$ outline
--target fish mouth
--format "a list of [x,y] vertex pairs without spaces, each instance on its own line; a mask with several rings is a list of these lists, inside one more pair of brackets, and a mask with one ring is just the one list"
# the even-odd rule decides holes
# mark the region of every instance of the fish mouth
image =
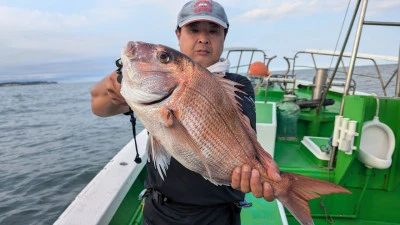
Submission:
[[144,105],[151,105],[156,104],[162,102],[167,99],[172,95],[174,91],[177,87],[177,85],[172,88],[170,90],[167,94],[168,95],[166,95],[161,98],[157,100],[151,101],[153,102],[141,103]]

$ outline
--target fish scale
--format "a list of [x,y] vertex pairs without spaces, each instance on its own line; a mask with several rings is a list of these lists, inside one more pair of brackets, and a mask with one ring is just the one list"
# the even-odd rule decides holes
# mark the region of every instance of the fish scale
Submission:
[[[207,162],[212,173],[212,177],[217,183],[230,184],[232,171],[235,167],[243,165],[245,161],[241,158],[234,155],[239,155],[243,149],[236,136],[242,134],[244,129],[238,129],[240,122],[232,104],[228,98],[224,94],[218,83],[212,82],[216,80],[210,75],[200,75],[194,76],[194,80],[187,89],[186,98],[182,98],[179,102],[181,108],[189,107],[198,110],[183,113],[182,119],[182,123],[198,144],[203,154],[211,156]],[[235,121],[239,124],[235,126],[226,126],[228,121]],[[241,143],[250,142],[246,145],[251,145],[249,138],[241,138]],[[206,177],[208,174],[201,174]],[[224,135],[215,135],[219,133]],[[224,168],[223,170],[217,168]],[[210,103],[218,102],[214,104]]]
[[[191,111],[195,114],[191,116],[190,112],[185,112],[182,118],[182,123],[200,147],[201,151],[207,160],[208,157],[207,163],[212,173],[211,176],[217,183],[224,184],[230,184],[231,181],[230,176],[234,168],[243,164],[239,158],[234,157],[235,153],[229,154],[230,152],[229,147],[233,146],[233,141],[229,131],[226,126],[224,126],[223,120],[217,112],[213,112],[214,106],[210,105],[209,101],[202,98],[191,93],[191,97],[188,102],[182,102],[183,105],[192,104],[191,108],[195,108],[199,111]],[[208,176],[205,170],[202,170],[202,175],[206,177]],[[225,134],[224,136],[214,135],[219,132]],[[190,119],[196,115],[203,118]],[[219,122],[211,124],[208,123],[215,120]],[[225,170],[217,169],[223,167]],[[236,145],[234,149],[239,149]],[[215,151],[215,149],[219,149],[221,151]],[[239,146],[239,143],[235,144]]]

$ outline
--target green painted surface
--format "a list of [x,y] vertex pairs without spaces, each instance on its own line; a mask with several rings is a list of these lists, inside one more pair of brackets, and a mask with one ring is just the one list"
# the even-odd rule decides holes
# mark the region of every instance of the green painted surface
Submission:
[[[311,159],[314,165],[320,167],[327,167],[328,165],[328,160],[322,160],[314,156],[314,154],[310,151],[308,150],[306,146],[302,145],[301,148],[302,148],[302,152],[307,155],[307,158]],[[316,145],[318,149],[317,150],[323,154],[322,150],[326,150],[330,145],[329,144],[329,138],[325,137],[309,137],[310,141],[311,141]]]
[[256,104],[255,102],[256,108],[261,112],[256,114],[256,119],[257,123],[263,123],[272,124],[273,120],[272,118],[273,109],[273,105],[271,104],[260,103],[256,102]]
[[112,225],[142,225],[142,202],[138,200],[138,196],[144,188],[144,181],[147,176],[147,171],[144,166],[144,168],[141,172],[128,192],[126,196],[112,219],[109,224]]
[[[366,168],[357,160],[358,148],[350,156],[340,151],[338,152],[336,168],[328,173],[326,165],[320,162],[299,143],[303,136],[311,136],[330,137],[333,131],[334,117],[339,111],[341,96],[335,92],[327,98],[332,97],[336,101],[335,105],[326,107],[318,114],[313,110],[303,109],[298,124],[298,131],[299,141],[288,141],[276,140],[275,155],[274,159],[282,171],[293,172],[319,179],[328,180],[345,187],[351,191],[352,195],[340,194],[329,195],[309,202],[315,224],[330,224],[327,220],[333,220],[335,224],[365,224],[369,225],[380,224],[400,224],[400,169],[399,143],[400,129],[400,99],[380,99],[379,120],[390,126],[396,137],[396,148],[392,158],[394,164],[388,169],[382,170],[374,169],[368,182],[366,178]],[[376,101],[372,96],[346,96],[345,100],[344,117],[358,121],[357,131],[360,135],[355,138],[354,144],[358,147],[362,131],[362,124],[372,119],[375,113]],[[276,89],[272,89],[268,94],[268,101],[279,101],[279,94],[275,93]],[[299,90],[296,94],[299,98],[307,96],[307,90]],[[287,211],[289,224],[299,224]],[[263,110],[257,107],[257,113]],[[255,98],[261,100],[263,95]]]
[[276,201],[270,202],[265,201],[263,198],[256,198],[250,193],[246,194],[246,199],[248,202],[252,202],[253,206],[249,208],[242,209],[241,216],[242,225],[266,224],[270,224],[279,225],[283,224],[282,221],[277,202]]
[[329,142],[329,138],[319,137],[310,137],[310,140],[315,143],[315,144],[321,148],[322,148],[326,147],[329,143],[327,142]]
[[276,140],[275,154],[274,159],[277,163],[282,171],[298,173],[303,175],[315,177],[319,179],[327,180],[334,175],[332,171],[329,173],[325,168],[318,165],[315,161],[313,155],[307,153],[309,151],[302,147],[301,143],[297,141],[288,141]]

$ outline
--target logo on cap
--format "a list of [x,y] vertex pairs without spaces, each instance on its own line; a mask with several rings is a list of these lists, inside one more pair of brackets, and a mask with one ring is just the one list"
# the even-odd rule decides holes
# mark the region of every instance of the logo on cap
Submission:
[[199,0],[195,2],[194,7],[194,13],[207,12],[212,13],[212,2],[209,0]]

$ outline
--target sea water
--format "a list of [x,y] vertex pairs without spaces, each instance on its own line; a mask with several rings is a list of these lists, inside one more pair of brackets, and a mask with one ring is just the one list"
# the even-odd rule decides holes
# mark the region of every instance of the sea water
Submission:
[[[95,83],[60,83],[60,84],[0,87],[0,225],[7,225],[52,224],[75,197],[117,152],[133,138],[129,116],[121,115],[105,118],[101,118],[92,114],[90,106],[90,89]],[[381,93],[380,88],[372,89],[379,80],[362,79],[357,81],[357,89],[363,91],[369,91]],[[309,70],[299,73],[297,79],[305,79],[312,80]],[[382,70],[388,70],[390,74],[395,69],[397,65],[389,65]],[[143,129],[138,120],[137,134]],[[365,71],[372,68],[360,68]],[[132,155],[132,162],[136,156]]]
[[[67,84],[57,84],[5,87],[0,88],[1,101],[0,106],[0,225],[52,224],[66,207],[85,186],[118,151],[133,138],[129,117],[122,115],[106,118],[101,118],[93,115],[91,108],[90,89],[95,83],[71,83]],[[138,132],[143,129],[138,122]],[[132,155],[132,162],[136,156]]]

